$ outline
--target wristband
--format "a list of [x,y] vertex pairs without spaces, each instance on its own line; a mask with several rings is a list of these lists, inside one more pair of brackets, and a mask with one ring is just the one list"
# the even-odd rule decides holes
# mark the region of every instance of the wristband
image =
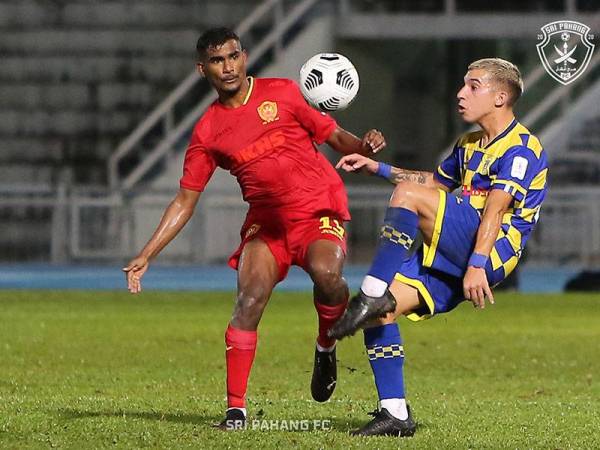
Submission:
[[485,268],[486,264],[488,260],[488,257],[484,255],[476,253],[473,253],[469,259],[468,264],[468,266],[472,266],[476,268]]
[[386,179],[389,179],[391,172],[392,166],[388,164],[382,162],[378,162],[378,168],[376,173],[374,174],[376,175]]

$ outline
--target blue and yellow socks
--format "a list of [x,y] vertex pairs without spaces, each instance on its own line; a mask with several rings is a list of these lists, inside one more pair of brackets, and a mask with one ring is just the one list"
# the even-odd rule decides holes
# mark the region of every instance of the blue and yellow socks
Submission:
[[416,236],[418,227],[418,215],[414,212],[405,208],[397,207],[388,207],[381,230],[378,249],[370,269],[361,286],[361,290],[368,296],[377,297],[382,296],[387,288],[392,282],[396,273],[403,262]]
[[374,376],[380,402],[380,407],[385,409],[398,419],[404,420],[409,416],[406,406],[403,375],[404,352],[398,325],[395,323],[364,329],[364,341],[370,363]]

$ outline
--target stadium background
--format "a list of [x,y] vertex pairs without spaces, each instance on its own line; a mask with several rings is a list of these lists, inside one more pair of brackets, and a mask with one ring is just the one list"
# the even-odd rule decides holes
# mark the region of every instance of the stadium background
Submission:
[[[68,266],[70,273],[101,266],[116,268],[141,248],[177,187],[183,153],[193,122],[212,99],[209,87],[194,72],[194,43],[200,31],[222,23],[236,28],[251,56],[250,74],[296,77],[300,64],[314,53],[334,50],[349,56],[362,76],[359,97],[349,109],[334,115],[344,127],[358,134],[372,126],[384,131],[389,145],[381,159],[408,168],[432,169],[466,127],[455,112],[455,94],[470,60],[495,55],[516,62],[524,74],[527,89],[518,109],[520,119],[540,136],[550,155],[552,167],[551,190],[542,213],[542,221],[529,244],[520,273],[523,289],[560,289],[573,274],[584,268],[592,270],[600,264],[600,116],[597,106],[600,95],[600,54],[597,50],[585,74],[565,88],[545,74],[535,49],[542,24],[561,19],[579,20],[595,31],[600,29],[599,3],[591,0],[559,0],[485,2],[466,0],[393,1],[380,0],[298,1],[155,1],[26,0],[0,2],[1,99],[0,142],[1,285],[7,287],[38,283],[47,275],[50,286],[57,286],[53,269]],[[225,173],[216,173],[191,223],[157,260],[158,265],[220,266],[233,248],[246,209],[235,182]],[[349,264],[361,266],[369,262],[390,187],[372,178],[346,176],[354,220],[349,227]],[[234,278],[223,270],[215,287],[222,287]],[[105,287],[118,288],[117,273]],[[536,283],[547,273],[552,283]],[[337,157],[324,148],[333,161]]]
[[[316,322],[307,275],[294,270],[274,295],[261,323],[259,351],[250,382],[249,409],[251,419],[330,420],[333,430],[299,433],[271,430],[225,435],[209,426],[222,418],[224,403],[223,335],[234,297],[235,273],[222,264],[236,243],[245,208],[234,181],[222,171],[213,178],[190,224],[159,258],[145,277],[143,295],[128,295],[120,268],[146,241],[177,188],[183,151],[193,122],[211,100],[209,88],[194,74],[194,44],[202,29],[224,24],[236,27],[252,58],[250,74],[295,77],[302,62],[317,52],[334,50],[349,56],[361,75],[361,89],[354,105],[335,116],[344,127],[358,134],[373,126],[384,131],[389,143],[381,159],[409,168],[432,169],[465,127],[455,112],[455,95],[470,60],[495,55],[515,61],[523,71],[527,90],[517,110],[522,121],[542,138],[551,160],[551,186],[540,223],[528,245],[517,292],[497,292],[495,306],[477,312],[464,303],[455,312],[416,325],[400,320],[406,349],[407,391],[420,428],[415,438],[401,443],[408,448],[600,448],[600,348],[599,295],[558,293],[570,279],[585,270],[592,275],[582,282],[592,288],[600,261],[600,56],[598,47],[585,73],[567,88],[552,80],[542,67],[536,51],[541,25],[560,19],[578,20],[600,34],[600,3],[596,0],[479,1],[475,0],[106,0],[1,0],[0,5],[0,275],[0,448],[97,448],[101,447],[166,448],[398,448],[396,439],[354,440],[346,432],[365,423],[375,401],[369,366],[360,338],[347,339],[338,348],[340,378],[334,398],[323,405],[311,401],[309,390]],[[390,186],[372,178],[348,176],[347,181],[354,220],[350,226],[349,283],[355,290],[371,256]]]
[[[141,249],[177,187],[184,147],[195,119],[214,97],[194,70],[194,43],[201,30],[223,23],[237,28],[251,57],[250,74],[296,77],[300,64],[314,53],[335,50],[351,58],[362,77],[359,97],[348,110],[334,114],[342,125],[358,134],[372,126],[384,131],[389,145],[381,159],[407,168],[432,169],[465,127],[455,111],[455,94],[470,60],[495,55],[516,62],[524,74],[527,89],[518,109],[520,119],[540,137],[550,155],[552,167],[551,190],[542,214],[542,221],[528,246],[521,274],[524,289],[550,288],[535,282],[544,273],[552,274],[552,289],[560,289],[568,278],[582,268],[593,270],[600,262],[600,140],[598,102],[600,95],[599,51],[579,80],[565,87],[545,74],[535,49],[542,24],[561,19],[580,20],[594,31],[600,29],[599,4],[591,0],[496,1],[493,7],[473,0],[387,1],[383,0],[299,1],[106,1],[41,1],[0,2],[2,119],[0,123],[1,151],[0,212],[3,224],[0,236],[0,259],[4,265],[36,263],[37,283],[53,267],[117,266]],[[221,266],[238,239],[238,230],[246,209],[235,182],[225,173],[216,173],[191,223],[157,260],[159,265]],[[349,227],[349,264],[360,265],[369,262],[390,187],[372,178],[346,176],[354,220]],[[2,270],[3,286],[19,285],[10,271]],[[223,273],[219,286],[232,280],[231,274]],[[337,157],[324,148],[333,161]]]

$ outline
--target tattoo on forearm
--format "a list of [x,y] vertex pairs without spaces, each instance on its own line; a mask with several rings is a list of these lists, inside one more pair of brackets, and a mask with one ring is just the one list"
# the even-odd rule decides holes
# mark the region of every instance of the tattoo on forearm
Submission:
[[410,181],[419,184],[426,184],[428,177],[432,175],[432,172],[406,170],[394,167],[391,174],[389,178],[390,182],[397,184],[402,181]]

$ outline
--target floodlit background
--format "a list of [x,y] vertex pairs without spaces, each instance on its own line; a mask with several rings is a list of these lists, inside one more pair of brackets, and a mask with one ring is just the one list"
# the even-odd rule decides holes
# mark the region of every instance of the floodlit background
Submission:
[[[600,281],[600,224],[600,0],[265,0],[0,0],[0,448],[346,448],[600,449],[600,295],[592,292],[552,294],[587,269],[579,287]],[[455,98],[469,61],[496,55],[519,64],[527,86],[517,114],[540,137],[550,155],[550,192],[516,278],[503,283],[525,292],[498,292],[495,306],[476,311],[466,302],[451,313],[415,325],[399,319],[405,346],[407,398],[420,428],[412,439],[400,442],[395,438],[354,439],[347,432],[365,424],[378,401],[361,334],[338,344],[338,384],[333,398],[324,404],[313,402],[309,392],[317,322],[308,275],[294,269],[274,294],[260,324],[258,350],[248,389],[249,420],[331,420],[332,431],[294,432],[272,430],[223,433],[210,425],[223,419],[226,377],[223,336],[235,296],[235,273],[223,264],[239,240],[239,227],[246,210],[233,177],[217,171],[186,230],[159,257],[144,277],[144,293],[132,297],[126,290],[120,267],[144,245],[178,186],[183,154],[193,124],[212,99],[209,88],[194,71],[196,39],[203,30],[220,24],[236,28],[251,56],[250,74],[296,77],[303,62],[317,52],[338,51],[353,60],[362,80],[357,102],[335,116],[341,125],[359,135],[373,126],[385,132],[389,145],[380,158],[403,167],[432,170],[466,127],[458,118]],[[345,175],[354,220],[349,226],[350,252],[345,274],[354,293],[371,257],[392,185],[373,178]],[[542,67],[536,49],[543,24],[567,19],[585,23],[595,35],[596,51],[584,74],[566,87],[553,80]],[[338,157],[323,147],[333,162]]]
[[[528,244],[521,273],[527,289],[561,288],[569,277],[584,269],[592,270],[600,266],[600,52],[597,48],[584,74],[566,87],[554,80],[544,71],[535,47],[543,25],[561,19],[575,20],[590,26],[597,47],[600,42],[600,2],[593,0],[476,1],[472,0],[393,1],[389,0],[265,0],[181,0],[177,1],[139,0],[25,0],[0,2],[0,224],[0,286],[32,286],[44,272],[61,287],[67,265],[70,274],[87,269],[81,280],[106,277],[108,287],[114,287],[119,266],[144,245],[178,186],[183,154],[191,128],[213,97],[207,84],[195,73],[194,49],[197,36],[210,26],[227,25],[236,29],[250,55],[249,74],[296,78],[301,64],[316,52],[337,51],[352,59],[361,77],[360,95],[348,110],[334,114],[341,125],[359,135],[373,126],[384,132],[389,144],[381,159],[406,168],[432,170],[466,128],[456,113],[455,95],[470,61],[495,55],[518,63],[525,78],[525,93],[517,110],[520,120],[539,137],[550,155],[550,190],[538,226]],[[239,241],[239,228],[246,210],[234,179],[223,171],[215,174],[190,224],[156,261],[163,265],[222,266]],[[349,227],[349,263],[360,268],[370,260],[391,186],[373,178],[346,176],[353,220]],[[205,278],[208,287],[232,286],[233,273]],[[323,148],[333,162],[337,156]]]

